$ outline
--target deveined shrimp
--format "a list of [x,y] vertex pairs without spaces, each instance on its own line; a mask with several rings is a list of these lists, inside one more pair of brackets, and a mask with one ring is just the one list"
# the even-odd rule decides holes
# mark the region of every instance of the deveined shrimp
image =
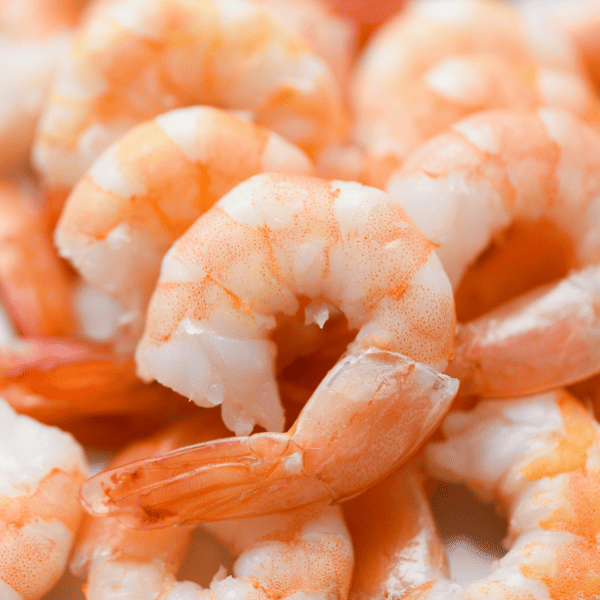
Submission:
[[[146,330],[136,354],[139,371],[145,379],[155,378],[204,406],[221,404],[224,423],[238,434],[249,434],[256,422],[273,432],[282,430],[283,420],[274,372],[276,347],[268,335],[276,329],[278,313],[321,325],[333,314],[344,312],[351,330],[360,330],[345,355],[322,381],[288,434],[265,433],[243,438],[222,440],[155,459],[154,464],[129,466],[119,477],[107,472],[88,482],[83,496],[97,513],[126,510],[131,521],[154,527],[176,521],[198,521],[250,516],[312,502],[351,497],[383,477],[417,448],[444,413],[456,389],[456,382],[440,375],[451,353],[454,330],[453,303],[449,285],[431,245],[383,192],[354,183],[332,182],[307,177],[259,174],[236,187],[203,216],[170,249],[163,261],[161,276],[148,311]],[[143,488],[144,499],[138,504],[133,490]]]
[[370,185],[384,189],[391,173],[400,166],[411,152],[427,139],[443,132],[455,122],[477,111],[501,108],[532,110],[539,106],[564,107],[585,121],[600,123],[600,106],[595,91],[587,80],[573,71],[553,68],[524,61],[516,61],[500,55],[478,54],[446,57],[415,80],[406,84],[397,92],[387,108],[377,119],[357,123],[353,137],[366,154],[364,180]]
[[69,57],[55,81],[54,88],[40,122],[34,153],[34,160],[48,186],[54,190],[72,187],[102,150],[133,126],[168,110],[182,106],[203,103],[248,111],[258,123],[272,129],[308,151],[313,151],[343,135],[345,120],[338,84],[326,63],[311,50],[309,44],[295,35],[257,3],[240,0],[116,0],[96,10],[78,34]]
[[48,225],[41,207],[35,205],[35,201],[25,185],[6,180],[0,180],[0,291],[7,309],[15,323],[26,336],[64,335],[72,332],[74,328],[71,302],[72,294],[71,277],[56,255],[48,236]]
[[82,449],[71,436],[55,428],[43,425],[26,416],[17,415],[4,401],[0,400],[0,419],[2,426],[0,501],[0,596],[9,600],[38,600],[56,583],[65,568],[83,512],[78,501],[79,486],[86,476],[88,467]]
[[493,53],[518,61],[526,61],[568,70],[580,70],[577,53],[565,37],[538,21],[528,21],[511,3],[488,0],[423,0],[411,4],[409,8],[391,21],[372,39],[357,67],[353,85],[353,103],[357,119],[365,124],[378,119],[392,104],[396,93],[446,57],[469,53]]
[[[429,469],[434,475],[453,482],[464,482],[485,499],[497,501],[509,514],[509,533],[506,543],[512,546],[486,578],[471,583],[465,588],[449,580],[440,567],[440,556],[443,552],[430,511],[422,505],[406,505],[403,527],[394,539],[373,540],[370,560],[387,566],[386,570],[367,578],[351,592],[358,598],[394,597],[404,600],[479,600],[492,598],[499,600],[570,600],[574,598],[595,598],[600,591],[600,581],[597,575],[600,558],[597,542],[600,474],[598,467],[600,427],[580,403],[563,390],[512,400],[484,400],[471,412],[452,411],[441,426],[447,440],[429,444],[425,450]],[[424,498],[419,477],[392,478],[387,482],[397,498]],[[400,573],[405,577],[385,577],[386,571]],[[420,553],[417,565],[413,553],[420,548],[428,550]],[[413,536],[403,536],[405,531],[413,531]]]
[[[437,136],[419,147],[388,183],[388,193],[397,200],[429,239],[441,246],[436,251],[455,289],[459,319],[466,319],[465,313],[479,314],[508,298],[563,275],[570,269],[600,262],[600,238],[597,231],[597,217],[600,206],[600,133],[564,110],[545,108],[532,113],[517,111],[488,111],[476,114],[453,125],[447,133]],[[541,246],[545,254],[536,262],[534,249],[519,268],[514,268],[520,248],[518,241],[502,243],[502,232],[512,229],[518,233],[519,227]],[[467,268],[495,242],[499,251],[489,255],[488,262]],[[503,268],[503,254],[508,255],[510,268]],[[548,254],[553,248],[556,259],[548,260]],[[504,271],[512,280],[503,281]],[[521,267],[530,268],[524,276]]]
[[160,262],[170,245],[204,212],[229,190],[254,174],[265,171],[312,175],[313,168],[309,159],[303,152],[276,134],[245,121],[226,111],[209,107],[189,107],[168,112],[131,130],[100,157],[70,195],[55,233],[55,240],[61,255],[70,260],[85,279],[117,299],[123,310],[122,320],[124,327],[122,344],[134,345],[141,335],[146,307],[159,275]]
[[[542,395],[509,401],[497,400],[483,401],[470,413],[451,412],[442,426],[447,441],[431,444],[427,449],[428,462],[433,474],[454,481],[463,481],[484,498],[495,498],[508,509],[510,516],[507,542],[513,545],[487,578],[469,585],[461,597],[470,600],[489,597],[566,600],[578,597],[591,598],[600,594],[600,581],[597,574],[600,563],[600,553],[597,546],[600,474],[598,459],[600,448],[600,427],[581,404],[564,391],[554,391]],[[429,583],[430,591],[417,598],[435,599],[449,583],[440,580]]]
[[[149,531],[129,529],[112,517],[98,518],[88,517],[71,565],[73,572],[89,577],[85,589],[87,600],[105,599],[107,593],[118,594],[120,598],[144,599],[167,598],[217,600],[223,598],[281,598],[296,594],[316,594],[322,598],[344,600],[347,596],[353,565],[352,545],[340,508],[317,506],[290,511],[286,514],[213,524],[209,529],[226,543],[237,558],[233,568],[233,576],[215,578],[207,591],[190,582],[176,582],[176,573],[190,538],[191,527],[181,526]],[[215,413],[180,423],[153,438],[134,444],[119,454],[113,465],[137,459],[184,445],[222,436],[224,427]]]

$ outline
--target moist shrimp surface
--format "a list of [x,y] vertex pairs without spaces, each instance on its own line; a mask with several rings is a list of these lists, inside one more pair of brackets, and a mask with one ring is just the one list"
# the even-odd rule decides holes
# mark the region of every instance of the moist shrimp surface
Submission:
[[307,42],[293,34],[257,3],[240,0],[154,0],[150,2],[135,0],[115,0],[97,8],[79,31],[69,56],[58,75],[40,122],[34,150],[34,160],[46,184],[55,191],[72,187],[102,150],[133,126],[170,109],[202,103],[249,111],[257,122],[276,131],[308,151],[313,151],[343,135],[345,122],[338,84],[326,63],[312,51]]
[[86,476],[88,468],[82,449],[72,437],[56,428],[45,426],[28,417],[16,414],[4,401],[0,399],[0,417],[3,427],[1,457],[0,480],[0,596],[9,600],[38,600],[58,581],[65,568],[83,512],[78,501],[79,486]]
[[[402,210],[381,191],[352,183],[330,182],[314,178],[266,174],[250,178],[223,198],[178,240],[164,258],[161,277],[149,307],[146,330],[136,354],[140,374],[146,378],[154,377],[202,405],[223,404],[224,423],[238,434],[250,433],[255,423],[279,432],[284,424],[275,377],[276,344],[268,337],[276,329],[278,313],[321,325],[331,316],[344,312],[351,330],[359,330],[346,352],[311,397],[293,428],[286,434],[268,433],[211,443],[125,470],[121,475],[108,473],[88,482],[84,494],[87,503],[98,513],[114,512],[149,527],[176,521],[210,520],[259,514],[267,508],[272,512],[300,504],[351,497],[383,477],[416,450],[442,416],[456,390],[456,382],[440,375],[452,352],[454,313],[449,285],[430,244],[406,218]],[[137,504],[135,489],[143,493],[142,505]],[[286,328],[280,337],[285,352]]]
[[190,107],[168,112],[131,130],[103,154],[71,193],[55,232],[56,243],[62,256],[69,259],[85,279],[117,299],[123,310],[122,343],[131,346],[139,339],[148,302],[159,275],[160,262],[169,247],[204,212],[233,187],[256,173],[267,171],[311,175],[313,170],[310,160],[303,152],[276,134],[245,121],[226,111],[209,107]]

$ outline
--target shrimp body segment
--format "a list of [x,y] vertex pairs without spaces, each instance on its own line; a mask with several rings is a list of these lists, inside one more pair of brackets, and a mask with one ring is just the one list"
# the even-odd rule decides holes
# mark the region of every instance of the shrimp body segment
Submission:
[[0,597],[12,600],[36,600],[42,597],[62,575],[83,513],[78,500],[79,487],[86,476],[88,468],[82,449],[71,436],[55,428],[45,426],[26,416],[17,415],[4,401],[0,401],[0,417],[3,427],[0,477]]
[[253,175],[264,171],[311,175],[313,170],[310,160],[303,152],[276,134],[245,121],[226,111],[209,107],[189,107],[168,112],[136,127],[103,153],[71,193],[55,232],[55,240],[61,255],[69,259],[84,278],[118,300],[123,310],[121,321],[127,326],[123,334],[128,336],[130,345],[140,338],[146,307],[159,275],[160,262],[170,245],[204,212],[233,187]]
[[144,335],[135,353],[139,373],[146,381],[154,378],[205,407],[223,403],[223,422],[238,435],[249,434],[256,422],[270,431],[281,431],[284,423],[274,376],[276,345],[268,336],[276,329],[278,314],[296,316],[305,302],[303,321],[322,325],[331,314],[344,313],[350,329],[359,331],[349,350],[350,355],[370,347],[396,352],[441,370],[445,368],[452,351],[454,328],[453,300],[449,284],[431,245],[384,192],[356,184],[285,175],[258,174],[235,188],[206,213],[173,245],[164,258],[160,278],[149,307]]
[[55,81],[54,88],[40,122],[34,153],[34,160],[47,185],[54,189],[69,189],[75,184],[102,150],[133,126],[166,111],[187,105],[208,104],[251,112],[257,123],[272,129],[309,152],[343,136],[345,118],[337,82],[327,64],[312,51],[308,43],[295,35],[257,3],[244,0],[120,0],[97,8],[80,30],[69,55]]
[[472,321],[457,325],[455,344],[456,353],[445,373],[461,380],[460,394],[474,394],[492,398],[532,394],[572,384],[600,372],[600,267],[593,266],[576,272],[554,284],[543,286],[513,300]]
[[[237,558],[233,568],[233,576],[215,578],[208,591],[193,583],[176,581],[175,576],[185,550],[189,543],[191,528],[183,526],[147,531],[129,529],[112,517],[98,518],[88,517],[71,568],[79,574],[87,574],[89,579],[85,589],[87,600],[105,599],[107,593],[118,591],[120,598],[141,600],[163,598],[219,600],[227,598],[263,599],[288,597],[293,594],[314,594],[332,600],[343,600],[347,597],[353,565],[352,544],[339,507],[316,507],[301,508],[281,515],[212,524],[209,530],[222,540]],[[160,434],[131,446],[120,455],[113,465],[163,452],[178,446],[222,436],[224,427],[213,410],[211,414],[179,423]]]

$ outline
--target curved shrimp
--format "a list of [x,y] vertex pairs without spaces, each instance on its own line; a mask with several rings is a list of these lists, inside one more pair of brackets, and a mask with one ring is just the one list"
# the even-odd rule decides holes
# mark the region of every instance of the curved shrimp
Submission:
[[[213,524],[210,530],[224,541],[238,558],[233,568],[233,576],[216,578],[207,591],[190,582],[176,582],[175,577],[186,547],[189,543],[191,528],[183,526],[150,531],[133,530],[122,525],[114,518],[88,518],[70,568],[79,576],[88,575],[85,591],[87,600],[104,599],[107,593],[118,593],[120,598],[152,599],[176,597],[182,599],[202,598],[216,600],[222,598],[280,598],[301,593],[316,593],[320,597],[343,600],[347,597],[353,565],[353,554],[351,541],[339,507],[308,507],[281,515]],[[213,413],[178,424],[151,439],[140,442],[123,451],[114,461],[115,465],[187,444],[221,436],[224,428],[217,415]]]
[[561,69],[581,71],[577,53],[567,39],[556,31],[537,20],[529,20],[510,3],[490,0],[423,0],[411,4],[405,11],[387,23],[371,41],[357,66],[352,88],[353,104],[357,120],[369,123],[387,111],[398,91],[430,69],[443,58],[462,54],[492,53],[518,61],[526,61]]
[[0,180],[0,292],[6,304],[7,310],[23,334],[31,336],[64,335],[72,332],[75,326],[72,311],[72,287],[71,278],[56,255],[49,238],[45,216],[23,184],[19,184],[6,180]]
[[4,401],[0,400],[0,419],[2,423],[2,474],[0,484],[0,596],[12,600],[38,600],[58,581],[65,568],[83,512],[78,501],[79,486],[86,476],[88,468],[82,449],[71,436],[55,428],[43,425],[26,416],[17,415]]
[[123,310],[122,344],[137,342],[141,334],[146,307],[159,275],[160,262],[169,247],[204,212],[235,185],[262,171],[281,172],[311,175],[313,169],[310,161],[303,152],[274,133],[245,121],[225,111],[208,107],[189,107],[166,113],[133,129],[105,152],[75,188],[69,198],[55,233],[55,240],[61,255],[70,260],[85,279],[117,299]]
[[[394,539],[373,540],[370,561],[387,565],[384,571],[374,572],[352,590],[351,598],[392,597],[404,600],[479,600],[490,598],[501,600],[566,600],[578,597],[593,598],[600,592],[600,582],[597,575],[600,558],[597,542],[599,504],[597,491],[600,481],[597,456],[600,449],[600,426],[578,401],[564,391],[555,391],[546,394],[514,400],[485,400],[470,412],[452,411],[441,426],[447,440],[429,444],[425,450],[429,469],[434,475],[446,480],[465,482],[484,499],[497,501],[509,514],[508,553],[497,562],[493,571],[485,578],[463,587],[449,580],[439,565],[443,552],[430,512],[422,505],[409,507],[403,514],[403,527]],[[388,481],[396,497],[424,497],[419,477],[403,477]],[[414,551],[421,548],[429,550],[419,553],[419,563],[415,566]],[[406,577],[385,577],[386,571],[403,574]],[[414,537],[403,537],[405,531],[411,531]],[[374,588],[379,595],[371,595]]]
[[[352,329],[360,329],[345,355],[322,381],[287,434],[267,433],[210,443],[125,469],[119,474],[107,472],[87,482],[83,492],[85,500],[97,514],[112,512],[143,526],[163,526],[176,520],[194,522],[256,515],[305,503],[350,498],[385,476],[417,449],[444,413],[456,391],[456,383],[432,368],[444,369],[453,349],[454,319],[450,287],[429,242],[407,221],[403,211],[382,192],[353,183],[328,182],[314,178],[259,174],[236,187],[203,216],[172,247],[163,261],[162,273],[149,308],[145,334],[137,349],[138,371],[146,378],[154,377],[203,405],[222,404],[224,423],[238,434],[249,433],[256,422],[273,432],[284,425],[274,375],[276,346],[267,336],[276,329],[278,314],[321,324],[341,309]],[[285,350],[286,329],[280,337]]]
[[[470,313],[480,313],[512,295],[562,275],[570,269],[600,262],[600,238],[596,231],[600,197],[600,133],[566,111],[544,108],[532,113],[517,111],[488,111],[474,115],[453,125],[447,133],[436,137],[419,147],[388,183],[388,193],[397,200],[429,239],[440,245],[437,252],[452,283],[457,292],[457,310],[460,318],[460,304],[468,305]],[[520,225],[539,245],[543,239],[546,256],[535,262],[533,247],[528,262],[534,267],[524,277],[514,266],[519,250],[518,242],[502,244],[501,232]],[[487,265],[471,269],[472,286],[465,275],[468,267],[495,242],[500,250],[490,257]],[[543,265],[553,245],[558,247],[556,264]],[[513,282],[502,282],[502,271],[511,271]],[[509,257],[507,265],[502,265],[503,253]],[[513,254],[507,252],[512,246]]]
[[40,122],[34,153],[34,161],[48,186],[56,191],[72,187],[102,150],[133,126],[168,110],[187,105],[205,103],[248,111],[258,123],[272,129],[308,151],[313,151],[343,135],[345,119],[338,86],[329,68],[302,39],[294,35],[257,3],[240,0],[151,0],[116,0],[95,11],[78,34],[69,57],[55,81],[54,88]]
[[394,100],[376,120],[358,121],[353,137],[366,154],[361,181],[384,190],[390,176],[420,144],[437,134],[442,133],[454,123],[474,113],[484,110],[506,108],[522,110],[532,110],[540,106],[565,108],[587,122],[600,123],[600,106],[595,91],[587,80],[577,73],[524,61],[516,61],[500,55],[478,54],[453,56],[440,61],[412,82],[409,82],[396,92]]

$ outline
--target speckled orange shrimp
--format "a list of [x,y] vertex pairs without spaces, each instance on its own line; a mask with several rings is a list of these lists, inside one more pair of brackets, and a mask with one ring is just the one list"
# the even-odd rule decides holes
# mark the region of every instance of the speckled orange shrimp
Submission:
[[133,126],[168,110],[187,105],[208,104],[247,111],[260,124],[273,130],[310,152],[344,135],[345,119],[338,85],[330,69],[303,39],[293,34],[258,3],[240,0],[115,0],[95,10],[79,32],[69,56],[58,75],[40,123],[34,151],[34,161],[48,186],[54,190],[71,188],[102,150]]
[[[576,598],[595,598],[600,592],[600,552],[598,548],[600,471],[598,459],[600,448],[600,426],[577,400],[563,390],[512,400],[485,400],[470,412],[451,412],[442,425],[445,441],[432,443],[425,448],[428,466],[432,475],[454,482],[464,482],[486,501],[494,500],[507,510],[509,518],[508,553],[499,560],[487,577],[463,587],[449,580],[440,567],[441,546],[431,515],[423,505],[411,506],[405,500],[404,526],[394,541],[373,539],[370,549],[372,563],[388,567],[352,587],[351,598],[363,599],[391,597],[407,600],[569,600]],[[388,481],[391,492],[397,498],[424,498],[419,477],[405,475]],[[414,537],[401,535],[407,531],[417,532]]]
[[159,274],[161,260],[169,247],[204,212],[235,185],[260,172],[278,172],[310,175],[314,171],[311,162],[301,150],[265,128],[249,123],[226,111],[204,106],[176,109],[136,127],[105,151],[71,193],[55,233],[55,241],[61,255],[69,260],[86,280],[115,298],[122,308],[120,340],[122,346],[133,348],[141,335],[146,308]]
[[65,569],[83,512],[78,501],[79,486],[86,476],[88,468],[83,449],[71,436],[55,428],[43,425],[28,417],[16,414],[4,400],[0,400],[0,417],[2,424],[0,484],[0,596],[7,600],[38,600],[56,583]]
[[[87,482],[83,497],[95,512],[119,514],[136,525],[151,526],[256,515],[317,501],[330,502],[355,495],[386,475],[418,448],[444,413],[454,395],[457,384],[434,369],[444,369],[452,351],[455,316],[448,282],[429,243],[384,192],[355,183],[329,182],[315,178],[268,174],[257,175],[236,187],[203,216],[172,247],[163,260],[162,274],[148,310],[146,330],[135,354],[141,376],[155,378],[205,406],[223,403],[223,422],[238,434],[249,434],[257,422],[270,431],[281,431],[284,422],[275,377],[275,365],[277,316],[294,317],[315,329],[342,312],[357,335],[342,357],[317,388],[288,433],[267,433],[217,441],[123,469],[122,473],[106,472]],[[287,325],[279,338],[285,352]]]
[[[183,526],[147,531],[129,529],[113,518],[93,518],[88,516],[71,564],[71,569],[78,574],[87,576],[88,582],[84,587],[87,600],[101,600],[110,595],[139,600],[169,599],[188,600],[221,600],[238,598],[260,600],[293,596],[297,598],[318,598],[346,600],[353,564],[352,544],[339,507],[316,506],[298,509],[279,515],[212,524],[209,529],[226,544],[237,558],[232,575],[227,577],[222,572],[206,590],[191,582],[176,581],[177,571],[190,540],[191,528]],[[153,437],[128,447],[112,462],[113,466],[159,453],[184,445],[222,436],[224,428],[217,414],[208,412],[204,415],[177,424]]]

